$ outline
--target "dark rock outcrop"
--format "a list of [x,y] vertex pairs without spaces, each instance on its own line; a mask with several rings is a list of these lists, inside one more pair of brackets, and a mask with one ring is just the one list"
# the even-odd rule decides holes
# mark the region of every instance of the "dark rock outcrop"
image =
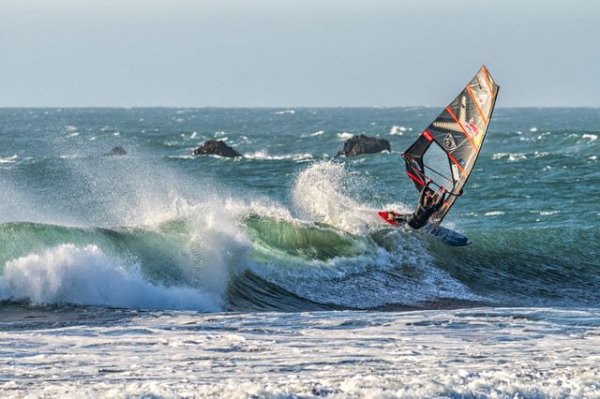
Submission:
[[114,146],[109,152],[104,154],[104,155],[109,156],[119,156],[126,155],[127,153],[125,149],[121,146]]
[[234,149],[221,140],[207,140],[204,144],[197,148],[193,151],[193,155],[217,155],[232,158],[237,157],[241,157],[242,155]]
[[338,153],[337,156],[343,155],[347,156],[376,153],[384,151],[391,151],[390,142],[382,138],[370,137],[363,135],[359,135],[351,138],[344,143],[343,150]]

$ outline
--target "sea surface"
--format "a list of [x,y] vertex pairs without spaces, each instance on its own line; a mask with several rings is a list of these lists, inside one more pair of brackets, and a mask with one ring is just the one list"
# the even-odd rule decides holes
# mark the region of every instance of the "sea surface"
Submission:
[[[377,216],[378,209],[413,210],[418,192],[406,176],[400,155],[440,111],[440,107],[406,108],[182,109],[168,108],[8,108],[0,109],[0,397],[53,397],[394,398],[398,397],[501,398],[600,398],[600,108],[500,108],[495,111],[481,154],[462,196],[445,219],[444,225],[468,236],[473,244],[456,249],[422,233],[388,227]],[[359,133],[389,139],[392,152],[352,157],[336,157],[345,140]],[[192,150],[208,139],[222,139],[243,154],[242,158],[193,157]],[[123,146],[127,155],[106,155],[116,146]]]

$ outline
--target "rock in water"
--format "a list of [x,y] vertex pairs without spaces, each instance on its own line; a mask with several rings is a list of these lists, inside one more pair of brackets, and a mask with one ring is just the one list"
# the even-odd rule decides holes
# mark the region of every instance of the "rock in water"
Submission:
[[232,158],[237,157],[241,157],[242,155],[234,149],[221,140],[207,140],[204,144],[197,148],[193,151],[193,155],[217,155]]
[[338,153],[337,156],[343,155],[348,156],[363,154],[377,153],[384,151],[391,151],[390,142],[382,138],[370,137],[363,135],[359,135],[351,138],[344,143],[343,150]]
[[103,155],[110,156],[117,156],[126,155],[127,153],[125,149],[121,146],[114,146],[109,152]]

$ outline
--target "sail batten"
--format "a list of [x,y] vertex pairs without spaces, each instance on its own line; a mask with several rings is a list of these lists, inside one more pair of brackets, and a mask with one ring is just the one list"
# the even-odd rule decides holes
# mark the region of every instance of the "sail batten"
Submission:
[[422,190],[423,186],[429,182],[439,187],[444,187],[449,194],[448,198],[444,206],[433,215],[431,219],[433,223],[440,223],[460,195],[473,169],[485,137],[492,115],[499,88],[484,65],[459,94],[422,133],[419,137],[404,153],[407,174],[413,181],[418,191]]

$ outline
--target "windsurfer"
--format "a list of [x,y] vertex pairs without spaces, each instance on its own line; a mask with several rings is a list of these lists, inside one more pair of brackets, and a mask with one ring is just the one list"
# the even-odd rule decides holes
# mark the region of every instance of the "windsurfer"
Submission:
[[446,191],[442,186],[435,192],[429,185],[433,182],[429,180],[425,187],[421,191],[418,205],[414,213],[410,215],[404,215],[392,214],[390,213],[396,222],[402,222],[406,223],[411,227],[415,229],[419,229],[426,225],[432,215],[443,205],[446,193]]

